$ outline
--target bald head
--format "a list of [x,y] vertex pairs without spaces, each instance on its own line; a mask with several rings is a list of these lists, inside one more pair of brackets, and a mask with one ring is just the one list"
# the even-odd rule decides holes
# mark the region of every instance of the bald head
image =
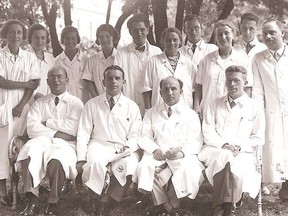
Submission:
[[167,105],[171,106],[179,102],[181,96],[183,92],[182,87],[183,89],[183,82],[180,80],[174,77],[168,77],[166,78],[161,80],[160,83],[160,94],[164,101]]

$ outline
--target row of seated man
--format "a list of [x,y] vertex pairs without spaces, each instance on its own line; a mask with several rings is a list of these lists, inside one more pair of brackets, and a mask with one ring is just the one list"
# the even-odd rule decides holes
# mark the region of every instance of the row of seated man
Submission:
[[[179,79],[170,76],[163,79],[159,84],[162,101],[148,110],[142,120],[139,108],[135,102],[124,96],[121,90],[125,84],[125,71],[117,65],[111,65],[105,69],[103,83],[106,89],[104,93],[90,100],[83,106],[81,100],[67,92],[66,87],[69,80],[67,73],[62,67],[56,66],[49,70],[47,80],[51,93],[35,101],[28,112],[27,121],[27,132],[30,139],[23,147],[20,152],[15,165],[17,171],[21,170],[24,183],[24,191],[28,201],[28,205],[20,214],[25,216],[38,215],[40,211],[38,200],[40,182],[45,177],[49,178],[50,190],[47,207],[45,211],[45,215],[58,215],[58,203],[65,180],[69,179],[74,180],[77,174],[81,174],[83,183],[88,188],[95,205],[94,215],[104,216],[109,215],[108,203],[112,200],[121,201],[124,193],[132,182],[136,183],[141,193],[151,195],[154,206],[145,208],[146,215],[193,215],[188,211],[180,208],[180,200],[185,197],[195,199],[205,176],[213,186],[213,215],[235,215],[235,204],[240,201],[243,193],[247,191],[254,199],[259,192],[261,181],[261,174],[255,170],[255,147],[264,145],[265,122],[264,111],[245,93],[244,88],[247,83],[247,70],[241,66],[231,66],[226,69],[226,85],[228,94],[212,101],[203,117],[202,126],[198,114],[183,103],[183,82]],[[143,151],[142,159],[138,152]]]

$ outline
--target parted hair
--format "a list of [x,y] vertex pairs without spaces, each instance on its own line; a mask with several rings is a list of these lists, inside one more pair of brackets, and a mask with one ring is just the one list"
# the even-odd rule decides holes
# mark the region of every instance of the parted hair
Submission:
[[136,23],[143,22],[145,24],[146,28],[149,28],[149,20],[147,16],[144,14],[141,13],[137,14],[131,17],[127,22],[127,26],[130,31],[132,28],[132,23]]
[[108,66],[104,71],[103,74],[104,80],[105,78],[105,77],[108,71],[111,70],[117,70],[121,72],[122,72],[123,77],[123,81],[125,79],[125,75],[124,71],[120,66],[116,65],[112,65]]
[[62,44],[64,43],[64,39],[67,33],[70,32],[75,32],[76,34],[77,40],[77,44],[81,43],[80,42],[80,36],[77,28],[74,27],[70,25],[69,26],[65,26],[62,31],[61,34],[61,44]]
[[31,26],[30,27],[28,30],[28,43],[31,44],[32,42],[32,36],[35,31],[40,30],[44,30],[46,33],[46,44],[49,44],[50,42],[49,32],[48,32],[46,28],[45,30],[45,27],[40,24],[36,23],[37,24],[34,24]]
[[20,25],[22,27],[23,35],[23,39],[24,41],[27,37],[27,30],[24,24],[18,20],[12,19],[4,23],[3,27],[2,28],[0,33],[1,37],[1,38],[6,39],[7,39],[7,35],[9,27],[14,24]]
[[118,31],[111,25],[109,24],[104,24],[100,25],[97,29],[96,34],[96,43],[99,44],[99,35],[101,31],[107,31],[113,38],[113,43],[114,47],[116,47],[118,43],[120,38],[119,35]]
[[232,30],[235,35],[236,33],[236,28],[234,24],[230,21],[226,19],[222,20],[220,20],[215,23],[214,28],[214,33],[215,35],[216,31],[218,28],[219,27],[227,26]]
[[245,79],[246,81],[247,77],[247,69],[245,67],[238,65],[234,65],[227,67],[225,71],[226,76],[228,73],[238,72],[236,73],[241,73]]
[[241,25],[244,20],[255,21],[258,26],[259,20],[259,18],[256,14],[252,13],[244,13],[241,17],[241,19],[240,24],[241,22]]
[[183,40],[182,35],[180,30],[174,27],[169,27],[167,28],[162,32],[161,37],[161,44],[164,48],[164,41],[167,34],[171,32],[175,33],[179,36],[180,42],[179,48],[180,47],[183,45]]

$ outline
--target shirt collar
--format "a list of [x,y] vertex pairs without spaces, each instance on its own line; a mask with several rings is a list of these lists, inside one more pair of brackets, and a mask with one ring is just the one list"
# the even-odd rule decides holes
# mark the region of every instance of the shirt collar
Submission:
[[55,98],[58,97],[59,99],[59,101],[67,101],[67,93],[68,93],[66,90],[65,92],[59,95],[53,95],[55,94],[51,93],[51,98],[54,102],[55,100]]
[[233,100],[230,95],[228,93],[226,99],[226,100],[229,104],[230,103],[233,101],[234,101],[236,105],[239,104],[241,106],[243,106],[247,100],[248,96],[244,91],[243,95]]
[[[6,45],[3,49],[3,51],[7,54],[5,55],[12,56],[14,57],[14,54],[11,53],[9,47],[8,49],[8,45]],[[19,47],[19,51],[17,55],[17,57],[18,57],[22,58],[23,56],[25,51],[21,49],[23,48]]]
[[109,101],[111,97],[113,97],[113,98],[115,102],[116,103],[119,99],[121,95],[121,91],[119,94],[115,95],[116,96],[111,96],[106,92],[105,96],[106,94],[106,101]]
[[[200,39],[196,44],[197,47],[200,48],[201,48],[202,42],[204,40]],[[193,45],[194,44],[188,41],[187,43],[187,47],[190,48],[192,48]]]
[[285,45],[283,43],[283,46],[279,49],[276,51],[270,50],[269,48],[269,50],[273,56],[276,52],[281,56],[282,55],[285,49]]
[[[76,57],[78,61],[81,61],[83,53],[80,51],[81,50],[77,48],[77,50]],[[67,57],[69,59],[65,53],[64,49],[63,51],[60,55],[61,60],[65,60]]]

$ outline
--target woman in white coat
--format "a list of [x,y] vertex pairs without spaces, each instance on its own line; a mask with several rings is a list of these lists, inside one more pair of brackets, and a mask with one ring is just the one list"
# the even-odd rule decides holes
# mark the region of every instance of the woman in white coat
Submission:
[[82,78],[87,84],[88,89],[91,96],[93,98],[105,92],[105,88],[103,82],[102,82],[104,77],[103,74],[104,70],[109,66],[114,64],[115,55],[117,51],[116,49],[119,39],[119,35],[115,28],[109,24],[104,24],[99,26],[96,32],[96,43],[100,44],[102,49],[100,52],[93,55],[87,60]]
[[35,55],[29,52],[23,51],[20,47],[22,40],[26,38],[26,28],[22,23],[16,20],[10,20],[6,22],[1,30],[1,37],[7,40],[7,46],[0,51],[0,110],[0,191],[0,203],[5,204],[9,204],[9,201],[7,197],[6,186],[6,180],[9,176],[8,144],[13,136],[18,135],[22,135],[26,121],[26,117],[29,106],[27,103],[31,97],[34,91],[39,85],[39,69]]
[[182,55],[177,49],[182,46],[182,37],[181,33],[178,29],[173,27],[169,27],[164,30],[161,36],[162,45],[164,46],[164,52],[158,55],[153,56],[149,61],[146,69],[142,92],[144,98],[145,108],[146,110],[157,104],[161,101],[160,90],[159,84],[162,79],[171,76],[178,78],[184,82],[182,99],[184,99],[185,104],[192,108],[193,108],[193,94],[195,87],[196,70],[192,60]]

